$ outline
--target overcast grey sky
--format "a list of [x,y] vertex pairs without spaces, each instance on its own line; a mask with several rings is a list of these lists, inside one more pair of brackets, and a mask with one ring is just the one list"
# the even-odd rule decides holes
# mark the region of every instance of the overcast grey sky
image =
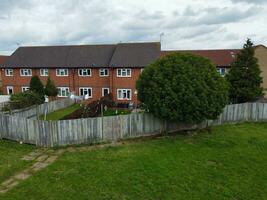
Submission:
[[33,45],[51,45],[74,44],[93,44],[126,42],[149,41],[159,41],[160,33],[164,33],[162,40],[162,49],[197,49],[240,48],[247,37],[251,38],[256,44],[262,44],[267,45],[267,0],[151,0],[59,0],[0,0],[0,54],[11,54],[18,46]]

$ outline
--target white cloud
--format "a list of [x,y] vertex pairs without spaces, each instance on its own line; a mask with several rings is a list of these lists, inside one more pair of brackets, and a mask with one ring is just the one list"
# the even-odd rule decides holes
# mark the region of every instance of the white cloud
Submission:
[[158,41],[161,32],[165,33],[162,44],[163,48],[168,49],[173,48],[177,49],[208,48],[232,48],[241,47],[246,37],[251,36],[254,41],[267,45],[267,30],[266,32],[267,5],[263,3],[259,0],[252,4],[245,0],[190,0],[186,1],[178,0],[169,0],[163,1],[155,0],[137,1],[123,0],[90,0],[86,1],[80,0],[64,0],[60,1],[48,0],[22,0],[18,1],[12,0],[0,0],[1,13],[0,14],[0,54],[13,52],[17,47],[17,43],[24,45],[47,45],[70,44],[116,43],[121,41],[125,42],[134,41]]

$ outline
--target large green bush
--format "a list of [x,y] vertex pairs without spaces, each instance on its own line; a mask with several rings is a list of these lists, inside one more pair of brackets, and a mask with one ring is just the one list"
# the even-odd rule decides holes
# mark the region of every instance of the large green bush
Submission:
[[154,63],[145,68],[138,81],[137,80],[138,99],[145,104],[151,113],[162,119],[170,120],[189,123],[197,123],[207,119],[215,119],[222,111],[225,106],[228,102],[228,86],[226,81],[218,74],[214,65],[207,59],[202,57],[189,54],[184,54],[174,53],[159,59]]
[[27,107],[34,105],[36,105],[44,103],[44,99],[43,96],[32,91],[28,91],[19,93],[15,94],[12,94],[10,98],[11,102],[10,103],[10,109],[19,109]]

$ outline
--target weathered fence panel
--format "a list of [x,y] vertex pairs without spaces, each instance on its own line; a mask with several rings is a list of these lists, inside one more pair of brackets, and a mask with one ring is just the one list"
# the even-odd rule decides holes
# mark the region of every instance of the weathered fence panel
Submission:
[[74,100],[67,98],[63,99],[61,99],[59,100],[53,101],[46,103],[40,105],[32,106],[31,107],[18,110],[11,111],[9,114],[13,116],[22,117],[22,118],[37,119],[37,118],[39,115],[43,115],[46,113],[52,112],[69,106],[73,104],[74,102]]
[[[108,140],[114,140],[126,138],[131,138],[155,134],[164,131],[170,132],[177,131],[199,129],[209,126],[213,126],[231,123],[238,123],[246,121],[250,121],[254,122],[261,121],[267,121],[267,104],[261,103],[247,103],[241,104],[229,105],[225,107],[221,115],[215,120],[209,120],[199,124],[186,124],[164,121],[158,119],[152,115],[147,113],[138,113],[127,115],[91,118],[73,120],[51,121],[44,121],[29,119],[14,115],[7,115],[0,112],[0,138],[4,138],[34,144],[40,146],[48,147],[86,143],[89,143]],[[72,102],[63,102],[65,103],[51,105],[49,109],[52,110],[57,109],[64,104],[69,104]],[[26,114],[22,116],[29,116]]]

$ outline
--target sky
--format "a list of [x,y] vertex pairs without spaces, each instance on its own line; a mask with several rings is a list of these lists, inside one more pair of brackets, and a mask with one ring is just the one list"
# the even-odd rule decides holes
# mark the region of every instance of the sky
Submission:
[[106,44],[124,42],[141,42],[160,41],[160,34],[161,36],[162,50],[181,49],[210,49],[241,48],[246,39],[249,38],[256,44],[262,44],[267,46],[267,0],[17,0],[16,0],[0,0],[0,54],[5,55],[10,55],[20,46],[63,45],[98,44]]

